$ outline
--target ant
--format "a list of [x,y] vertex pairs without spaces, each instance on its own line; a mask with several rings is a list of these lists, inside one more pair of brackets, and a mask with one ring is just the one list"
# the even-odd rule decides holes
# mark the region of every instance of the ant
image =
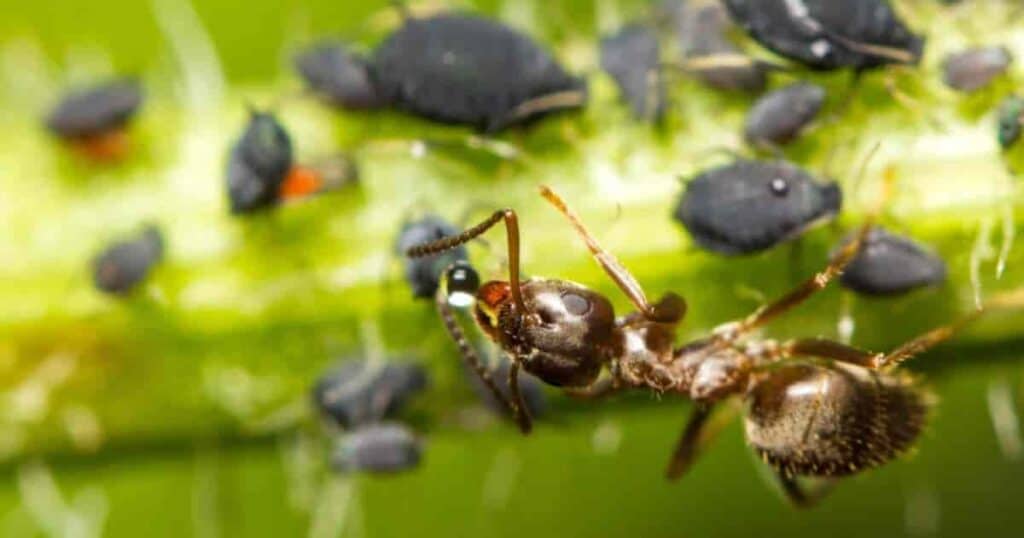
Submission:
[[[824,487],[806,488],[797,477],[835,479],[882,465],[908,449],[923,430],[931,398],[907,376],[890,370],[953,335],[959,328],[982,313],[980,308],[956,323],[931,330],[888,353],[873,353],[819,337],[780,342],[745,336],[796,307],[835,280],[855,256],[872,227],[873,215],[859,230],[854,239],[840,249],[825,268],[784,295],[739,320],[719,326],[709,335],[675,348],[677,329],[686,312],[686,302],[671,291],[652,304],[633,275],[589,233],[580,219],[553,190],[542,185],[541,193],[570,223],[601,267],[637,310],[617,318],[608,298],[579,284],[559,279],[531,278],[522,282],[519,267],[520,241],[518,218],[514,209],[501,209],[461,234],[418,245],[405,251],[410,258],[437,254],[465,244],[503,221],[507,234],[509,280],[487,282],[476,288],[477,276],[467,274],[465,264],[450,271],[435,297],[443,322],[464,358],[499,400],[509,407],[523,433],[531,431],[531,419],[517,387],[520,368],[579,397],[599,397],[621,389],[634,388],[686,395],[697,404],[670,459],[666,477],[675,481],[687,471],[714,432],[713,409],[739,397],[746,403],[745,424],[747,440],[763,460],[772,466],[786,496],[797,506],[810,506],[826,492]],[[508,374],[509,398],[500,392],[461,329],[448,300],[455,293],[472,294],[476,299],[473,313],[476,323],[512,359]]]

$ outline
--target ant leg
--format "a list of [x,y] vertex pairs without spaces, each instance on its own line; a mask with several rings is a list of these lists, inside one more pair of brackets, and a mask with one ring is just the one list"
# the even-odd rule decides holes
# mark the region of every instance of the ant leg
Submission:
[[[892,168],[887,168],[884,175],[881,195],[876,205],[870,212],[854,238],[843,246],[824,269],[800,284],[794,289],[772,302],[762,306],[740,321],[726,324],[717,329],[715,337],[721,344],[734,341],[744,334],[769,322],[793,309],[823,289],[843,271],[853,260],[859,252],[883,207],[891,195],[895,176]],[[875,145],[868,156],[868,160],[880,146]],[[867,163],[864,164],[859,175],[863,175]]]
[[509,272],[509,282],[513,303],[519,312],[528,313],[521,294],[519,256],[520,238],[517,215],[513,209],[502,209],[495,212],[489,217],[475,226],[466,230],[457,236],[453,236],[414,246],[406,250],[406,255],[412,258],[422,257],[441,253],[469,242],[481,235],[499,222],[503,220],[506,228]]
[[[491,371],[485,366],[466,337],[448,303],[442,286],[438,291],[435,302],[440,315],[449,334],[456,343],[463,359],[466,363],[478,376],[484,385],[503,406],[514,416],[518,416],[516,405],[500,390],[496,384]],[[524,429],[521,421],[520,428],[524,434],[529,432],[529,428]],[[513,367],[518,363],[513,362]]]
[[527,407],[523,399],[518,380],[518,376],[521,365],[519,357],[515,357],[511,360],[511,364],[508,373],[508,386],[510,391],[513,416],[518,424],[520,429],[524,434],[528,434],[532,429],[532,420]]
[[502,118],[486,126],[486,131],[490,133],[496,132],[513,123],[532,116],[564,109],[576,108],[585,104],[588,93],[584,90],[566,90],[552,93],[531,99],[519,104]]
[[759,308],[742,320],[722,326],[716,336],[719,340],[727,341],[734,341],[740,336],[769,322],[795,308],[818,292],[824,289],[832,280],[838,276],[855,257],[873,225],[874,218],[870,219],[862,226],[853,240],[847,243],[831,261],[826,268],[800,284],[795,288],[778,299]]
[[671,481],[678,480],[687,472],[701,452],[736,415],[738,410],[733,400],[727,404],[723,410],[720,406],[716,411],[715,404],[697,403],[691,414],[669,462],[666,472],[666,478]]
[[970,314],[951,324],[935,328],[907,342],[888,353],[873,353],[825,339],[805,339],[786,342],[779,348],[779,358],[801,355],[825,358],[877,370],[897,365],[932,348],[955,335],[962,328],[982,315],[984,309],[977,309]]
[[636,279],[614,255],[604,249],[590,233],[575,212],[570,209],[562,198],[547,186],[541,185],[540,190],[542,196],[549,202],[568,220],[575,230],[583,239],[594,258],[606,273],[644,316],[651,321],[677,322],[683,318],[686,308],[684,300],[680,297],[671,293],[664,295],[660,301],[653,305],[649,304],[643,288]]
[[582,388],[568,388],[563,390],[563,393],[575,399],[585,400],[600,399],[611,395],[619,391],[622,387],[610,376],[599,379],[589,386]]
[[810,508],[816,504],[829,493],[834,482],[832,481],[825,481],[811,488],[806,488],[800,484],[796,477],[782,470],[774,469],[774,473],[778,482],[789,501],[795,506],[799,508]]

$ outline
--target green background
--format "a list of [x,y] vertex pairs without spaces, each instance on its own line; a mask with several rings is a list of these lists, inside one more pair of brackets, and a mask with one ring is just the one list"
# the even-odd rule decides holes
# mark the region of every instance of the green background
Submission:
[[[772,337],[834,335],[842,311],[855,319],[854,343],[882,350],[968,311],[977,292],[986,297],[1024,285],[1024,254],[1014,240],[1022,199],[1008,168],[1018,155],[999,155],[990,110],[1020,79],[1017,69],[990,89],[964,98],[939,83],[942,56],[969,44],[1000,43],[1024,53],[1015,6],[996,1],[949,9],[924,0],[899,4],[909,23],[930,38],[922,66],[889,74],[923,111],[897,106],[885,90],[885,73],[871,73],[836,122],[823,121],[786,153],[812,170],[835,176],[846,188],[841,223],[816,229],[798,244],[750,258],[724,259],[698,251],[668,218],[683,179],[724,159],[717,148],[742,149],[739,130],[750,97],[716,94],[684,78],[673,84],[673,106],[667,125],[658,130],[632,122],[608,79],[596,71],[596,37],[649,10],[643,2],[543,2],[535,0],[449,4],[493,15],[549,44],[572,70],[590,75],[592,101],[586,111],[501,137],[524,155],[511,163],[460,146],[467,133],[388,113],[337,113],[301,96],[288,59],[297,48],[321,35],[340,35],[369,47],[399,22],[384,3],[356,1],[236,2],[3,1],[0,22],[0,482],[0,535],[5,536],[688,536],[899,536],[1020,535],[1024,464],[1010,437],[1001,447],[990,417],[992,407],[1024,410],[1024,316],[994,313],[952,343],[909,364],[940,399],[933,422],[911,456],[844,482],[814,511],[796,511],[785,503],[744,445],[739,423],[732,424],[685,479],[670,485],[660,475],[690,406],[677,398],[638,394],[603,402],[575,403],[552,394],[552,411],[527,439],[479,410],[432,308],[409,299],[390,245],[402,218],[429,209],[454,220],[506,204],[521,212],[526,273],[575,279],[608,294],[622,312],[628,306],[555,213],[535,193],[540,182],[556,186],[653,295],[672,289],[686,296],[691,309],[679,338],[693,337],[749,311],[819,267],[833,243],[864,217],[884,168],[893,167],[898,187],[883,216],[885,224],[934,246],[950,264],[948,285],[890,301],[862,300],[832,289],[767,330]],[[306,388],[334,359],[361,353],[376,332],[388,353],[429,364],[433,387],[405,415],[427,442],[424,466],[412,474],[388,478],[333,478],[323,470],[324,433],[307,406]],[[226,150],[245,122],[245,103],[274,108],[294,137],[300,161],[351,151],[362,169],[360,186],[245,219],[227,216],[222,177]],[[64,88],[116,73],[139,74],[150,97],[132,132],[136,152],[122,165],[104,168],[79,161],[47,136],[38,121]],[[120,301],[101,296],[90,287],[87,260],[104,244],[146,222],[159,222],[168,237],[168,258],[141,292]],[[471,252],[488,279],[501,274],[500,235]],[[830,89],[830,111],[837,108],[848,74],[807,74]],[[419,159],[410,153],[408,140],[424,136],[453,142]],[[855,171],[875,144],[882,144],[861,182]],[[772,81],[778,86],[802,75],[783,73]]]

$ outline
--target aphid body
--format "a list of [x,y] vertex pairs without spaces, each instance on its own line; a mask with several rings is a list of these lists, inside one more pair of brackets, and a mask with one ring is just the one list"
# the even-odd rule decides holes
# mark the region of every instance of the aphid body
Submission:
[[815,119],[824,103],[826,95],[824,88],[813,83],[797,82],[774,91],[758,99],[747,114],[744,133],[746,140],[755,146],[780,146],[793,141]]
[[601,40],[600,51],[602,69],[613,77],[625,101],[629,103],[635,117],[649,121],[658,121],[663,118],[666,108],[666,87],[660,63],[660,48],[657,36],[650,27],[640,24],[632,24],[624,27],[616,33]]
[[888,64],[916,64],[920,59],[924,43],[923,39],[911,32],[894,11],[887,0],[723,0],[735,21],[760,44],[785,57],[799,62],[813,69],[826,70],[846,68],[861,70],[873,68]]
[[698,245],[713,252],[728,255],[744,255],[763,251],[798,236],[813,225],[834,218],[842,204],[841,190],[836,182],[820,183],[807,172],[787,161],[761,161],[740,159],[735,162],[700,173],[688,182],[674,213],[674,218],[683,224]]
[[353,428],[394,416],[410,398],[424,389],[428,381],[426,371],[419,364],[391,361],[377,364],[364,360],[347,360],[339,367],[324,374],[313,388],[312,395],[315,406],[323,413],[343,428]]
[[88,88],[69,92],[50,113],[46,120],[47,128],[54,134],[67,141],[87,155],[97,160],[121,158],[128,151],[128,142],[123,129],[136,114],[143,101],[142,88],[135,79],[123,78],[114,80]]
[[422,445],[413,432],[406,426],[396,423],[381,423],[361,427],[352,432],[339,436],[330,458],[330,463],[333,470],[340,473],[351,473],[358,472],[378,474],[391,474],[406,471],[418,466],[422,458]]
[[987,86],[997,77],[1005,73],[1012,61],[1012,57],[1006,47],[981,47],[967,50],[947,56],[943,64],[943,79],[947,86],[961,92],[974,92]]
[[94,258],[92,264],[94,285],[101,291],[114,294],[124,294],[130,292],[146,278],[153,267],[162,259],[164,251],[164,242],[161,232],[154,226],[147,226],[141,233],[130,239],[113,243]]
[[335,105],[350,109],[373,109],[383,105],[371,76],[368,59],[353,52],[341,42],[323,42],[312,46],[295,57],[296,67],[311,89]]
[[427,215],[419,219],[405,223],[400,232],[395,245],[396,250],[403,258],[405,278],[412,289],[413,296],[419,298],[433,297],[438,287],[442,274],[452,263],[469,258],[464,245],[437,255],[418,258],[404,257],[404,252],[415,245],[432,241],[458,233],[458,229],[437,215]]
[[[903,294],[918,288],[935,285],[944,281],[947,273],[944,261],[932,252],[906,237],[893,234],[879,227],[872,229],[865,239],[861,249],[840,278],[840,283],[845,287],[864,295],[887,296]],[[849,237],[844,240],[848,242],[854,239]]]

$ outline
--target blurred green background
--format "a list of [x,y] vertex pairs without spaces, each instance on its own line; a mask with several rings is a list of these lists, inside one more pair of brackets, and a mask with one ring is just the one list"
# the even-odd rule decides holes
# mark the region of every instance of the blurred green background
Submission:
[[[529,438],[480,410],[431,306],[410,300],[391,248],[402,218],[426,207],[455,221],[469,210],[509,205],[521,211],[526,272],[573,279],[608,293],[622,312],[628,304],[598,271],[570,231],[536,194],[536,185],[549,182],[567,197],[606,245],[620,256],[654,296],[670,288],[685,295],[691,307],[680,337],[692,337],[748,311],[819,267],[832,244],[863,217],[885,167],[894,167],[899,184],[883,220],[938,249],[951,267],[948,285],[892,301],[862,300],[832,289],[768,330],[772,337],[834,335],[844,311],[855,321],[854,343],[882,350],[967,311],[976,297],[1024,286],[1024,254],[1014,238],[1023,201],[994,139],[992,108],[1021,81],[1019,67],[989,90],[963,98],[940,85],[942,56],[971,44],[1004,44],[1019,56],[1024,50],[1014,2],[971,2],[952,8],[927,0],[898,2],[910,25],[929,36],[922,66],[889,74],[927,113],[896,106],[884,88],[885,73],[870,73],[838,122],[823,122],[786,153],[812,170],[833,174],[847,189],[841,224],[815,230],[799,243],[757,257],[725,260],[696,250],[669,216],[682,179],[723,159],[714,149],[742,147],[739,130],[750,96],[717,94],[685,79],[675,82],[669,123],[659,130],[634,123],[597,67],[596,37],[650,11],[646,1],[509,1],[415,5],[416,9],[463,8],[497,17],[547,43],[572,70],[589,75],[593,100],[586,111],[501,137],[527,157],[510,163],[459,146],[415,156],[407,141],[426,135],[460,142],[468,133],[389,113],[338,113],[302,96],[289,61],[296,48],[329,34],[371,46],[399,22],[384,1],[237,2],[0,0],[0,329],[0,536],[751,536],[963,536],[1021,536],[1024,465],[1017,414],[1024,410],[1024,315],[992,314],[953,343],[910,363],[941,400],[932,424],[911,456],[844,482],[814,511],[797,511],[787,505],[744,445],[738,422],[730,427],[682,482],[667,484],[661,473],[690,407],[684,401],[641,394],[584,404],[553,396],[553,409]],[[361,353],[374,331],[391,354],[429,364],[433,385],[405,416],[426,439],[425,463],[412,474],[389,478],[335,477],[323,470],[325,438],[307,403],[307,387],[334,360]],[[295,140],[300,161],[347,150],[363,170],[360,186],[244,219],[229,217],[223,191],[225,152],[245,123],[245,104],[275,108]],[[149,98],[132,132],[137,144],[129,162],[111,168],[82,163],[46,135],[39,119],[65,88],[120,73],[139,74]],[[119,301],[92,290],[87,261],[101,246],[147,221],[158,222],[168,238],[168,258],[141,292]],[[840,74],[780,74],[773,85],[807,75],[828,87],[834,108],[850,77]],[[501,251],[474,246],[473,259],[488,278],[501,274]],[[873,145],[881,143],[861,183],[854,172]]]

